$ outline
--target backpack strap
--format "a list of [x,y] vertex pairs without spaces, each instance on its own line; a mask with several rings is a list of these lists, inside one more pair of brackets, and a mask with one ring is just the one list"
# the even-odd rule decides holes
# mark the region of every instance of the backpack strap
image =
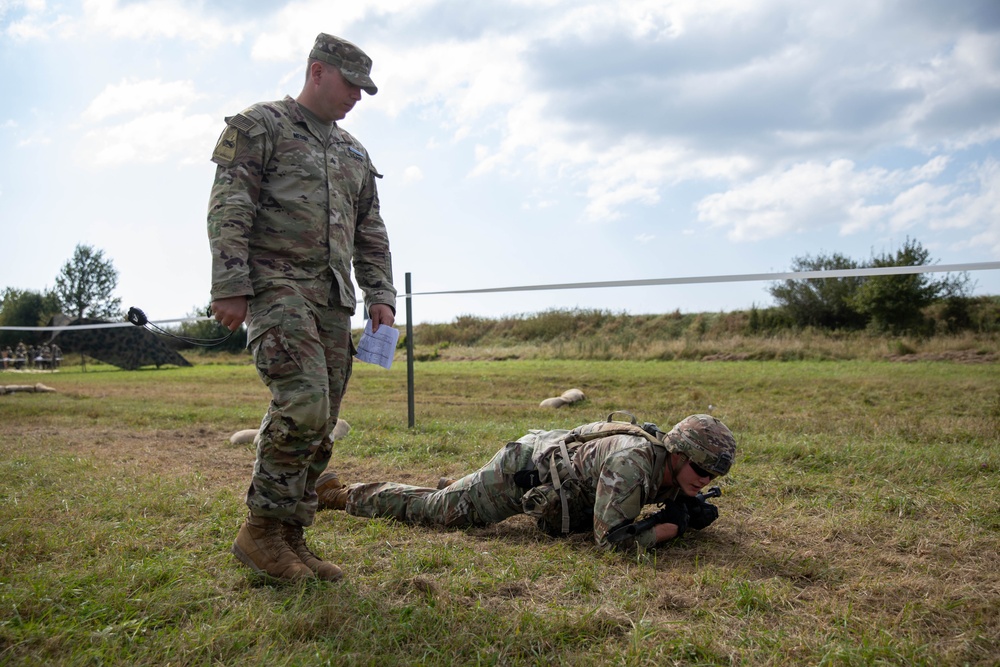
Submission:
[[665,450],[666,446],[664,442],[638,425],[621,422],[608,422],[600,430],[587,433],[581,433],[573,431],[566,436],[565,443],[584,443],[589,441],[614,435],[630,435],[644,438],[653,445],[656,445]]
[[559,450],[553,450],[551,454],[550,463],[550,474],[552,481],[553,488],[558,491],[562,507],[562,530],[563,534],[568,534],[570,530],[570,519],[568,499],[566,493],[563,488],[563,482],[559,476],[557,463],[556,459],[557,455],[561,455],[565,466],[565,470],[568,478],[575,478],[576,474],[572,466],[571,458],[566,444],[566,440],[559,442]]

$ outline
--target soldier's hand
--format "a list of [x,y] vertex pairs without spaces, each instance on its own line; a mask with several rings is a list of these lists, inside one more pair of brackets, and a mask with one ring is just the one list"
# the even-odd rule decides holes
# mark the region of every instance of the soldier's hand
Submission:
[[216,320],[231,331],[236,331],[246,319],[248,308],[248,300],[246,296],[239,296],[213,300],[211,304],[211,310]]
[[718,508],[714,505],[702,499],[694,497],[684,497],[684,503],[687,507],[689,520],[688,527],[698,530],[704,529],[710,525],[718,518],[719,514]]
[[373,333],[377,331],[380,325],[384,324],[391,327],[394,323],[394,314],[391,308],[385,304],[376,303],[372,305],[369,310],[369,314],[371,321]]
[[684,533],[689,525],[689,517],[687,508],[684,502],[675,501],[664,507],[664,520],[660,523],[673,524],[678,528],[675,537],[681,537]]

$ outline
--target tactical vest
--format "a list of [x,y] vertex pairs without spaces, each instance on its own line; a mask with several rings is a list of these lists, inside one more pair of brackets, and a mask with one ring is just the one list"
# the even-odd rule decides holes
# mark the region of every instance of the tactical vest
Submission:
[[[538,519],[539,527],[555,535],[555,526],[560,525],[562,535],[592,529],[592,521],[583,520],[592,515],[593,509],[584,495],[580,480],[572,463],[572,458],[579,446],[596,439],[618,435],[628,435],[645,438],[654,448],[654,470],[663,470],[668,452],[665,443],[656,433],[662,433],[650,424],[639,426],[635,417],[623,410],[611,413],[598,430],[588,433],[560,430],[536,433],[543,442],[536,445],[532,458],[535,470],[521,471],[515,475],[515,481],[521,486],[529,489],[522,497],[522,508],[525,514]],[[613,421],[613,417],[620,413],[629,416],[630,422]]]

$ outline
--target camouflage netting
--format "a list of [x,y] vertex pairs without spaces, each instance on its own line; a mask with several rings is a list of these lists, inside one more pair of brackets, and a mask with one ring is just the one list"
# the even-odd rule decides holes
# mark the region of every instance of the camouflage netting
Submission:
[[[59,345],[64,354],[72,352],[82,353],[92,358],[126,370],[133,370],[146,366],[154,366],[158,368],[163,365],[191,366],[180,354],[170,348],[155,334],[143,328],[133,326],[101,329],[87,329],[79,331],[67,330],[56,332],[49,342]],[[107,320],[84,318],[71,321],[64,317],[60,317],[53,323],[57,326],[79,326],[93,324],[107,324]]]

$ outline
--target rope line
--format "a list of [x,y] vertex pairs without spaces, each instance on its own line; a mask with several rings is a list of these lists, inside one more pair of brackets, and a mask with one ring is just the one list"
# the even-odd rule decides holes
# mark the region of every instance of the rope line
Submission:
[[880,276],[942,272],[988,270],[1000,269],[1000,261],[992,262],[957,264],[867,268],[813,271],[705,276],[633,280],[535,285],[459,290],[433,291],[400,295],[400,298],[411,296],[488,293],[549,290],[670,285],[733,282],[768,281],[794,279],[798,280],[813,279]]
[[[985,270],[1000,270],[1000,261],[972,263],[826,270],[816,271],[696,276],[669,278],[549,284],[418,292],[414,292],[398,295],[399,299],[418,296],[477,294],[534,291],[601,288],[724,283],[729,282],[740,282],[818,279],[902,275],[928,273],[978,271]],[[46,327],[18,327],[0,326],[0,330],[21,331],[55,331],[111,328],[134,326],[130,322],[74,326]],[[196,317],[159,320],[150,323],[157,325],[184,322],[215,320],[211,317]]]

